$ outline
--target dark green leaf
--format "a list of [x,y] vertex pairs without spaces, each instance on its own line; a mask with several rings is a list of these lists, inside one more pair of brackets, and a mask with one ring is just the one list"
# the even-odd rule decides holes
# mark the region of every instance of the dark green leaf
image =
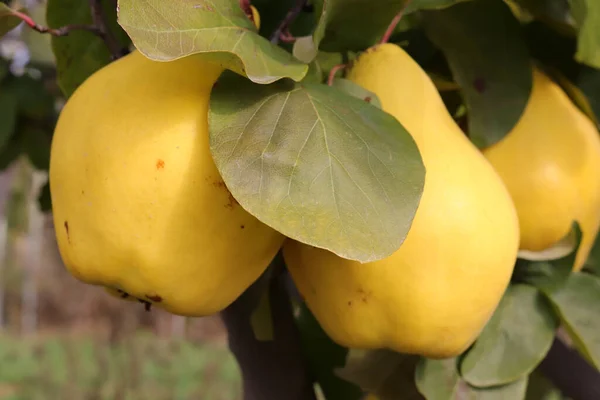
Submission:
[[[56,58],[59,87],[68,98],[79,85],[93,73],[111,61],[111,55],[103,40],[92,33],[80,30],[76,30],[63,37],[52,37],[52,48]],[[92,24],[89,2],[78,0],[48,0],[46,19],[50,27],[56,28],[71,24]],[[127,35],[116,23],[116,11],[114,0],[102,0],[107,21],[109,21],[108,27],[123,47],[127,46],[129,42]]]
[[44,129],[44,128],[33,125],[25,125],[20,129],[20,133],[23,143],[22,147],[27,156],[34,167],[39,170],[43,170],[47,171],[49,169],[51,137],[52,133]]
[[552,260],[534,261],[519,259],[516,265],[514,274],[515,280],[528,283],[545,292],[556,290],[565,284],[572,272],[578,250],[582,237],[582,233],[578,223],[575,222],[571,231],[566,240],[562,241],[567,249],[568,253],[559,258]]
[[336,78],[333,82],[332,86],[342,91],[347,94],[372,104],[378,108],[381,108],[381,104],[379,99],[377,95],[365,89],[349,80],[341,78]]
[[13,135],[8,141],[0,150],[0,171],[4,170],[12,164],[20,155],[22,151],[21,147],[21,143],[17,136]]
[[600,234],[596,236],[596,239],[584,266],[584,268],[599,276],[600,276]]
[[424,27],[433,42],[444,52],[457,83],[461,86],[469,112],[469,137],[479,148],[487,147],[501,140],[514,126],[519,119],[528,101],[532,86],[532,67],[528,50],[520,36],[520,24],[503,0],[479,0],[461,3],[443,10],[423,12]]
[[0,2],[0,38],[15,28],[23,21],[14,14],[13,10],[5,4]]
[[468,1],[473,1],[471,0],[413,0],[408,6],[405,13],[406,14],[419,10],[426,10],[443,9],[454,5],[461,2]]
[[514,0],[518,5],[522,7],[533,16],[540,21],[554,30],[564,35],[575,36],[576,34],[576,27],[570,12],[569,0]]
[[561,393],[545,375],[538,369],[537,369],[529,375],[526,397],[526,400],[569,400],[564,398]]
[[537,289],[531,286],[522,284],[510,284],[494,314],[474,344],[467,352],[461,362],[460,367],[461,375],[470,385],[478,387],[498,386],[513,382],[526,376],[537,367],[550,348],[558,326],[558,322],[550,305]]
[[377,396],[378,400],[396,400],[400,398],[404,400],[424,400],[417,389],[414,378],[416,366],[419,360],[418,356],[402,354],[387,350],[363,350],[351,349],[348,353],[345,366],[335,371],[339,376],[359,386],[364,390]]
[[42,212],[50,212],[52,209],[52,204],[51,199],[49,182],[47,182],[42,188],[38,196],[38,204]]
[[461,381],[457,368],[457,360],[453,358],[439,360],[435,360],[422,357],[417,366],[415,377],[417,387],[420,393],[424,395],[427,400],[448,400],[455,399],[457,395]]
[[307,65],[298,61],[290,54],[258,34],[255,27],[239,6],[239,0],[190,1],[186,0],[120,0],[119,22],[131,37],[137,49],[152,59],[166,61],[177,59],[194,53],[204,53],[207,59],[218,62],[225,67],[247,77],[254,82],[266,84],[287,77],[300,81],[305,75],[308,69]]
[[18,104],[17,100],[11,91],[7,91],[4,87],[0,87],[0,149],[3,149],[6,144],[14,134],[17,120]]
[[256,307],[253,311],[250,317],[250,321],[255,338],[259,341],[271,341],[274,337],[273,324],[270,300],[270,292],[267,287],[261,295],[258,303]]
[[226,74],[212,91],[209,118],[211,151],[221,174],[232,194],[243,207],[263,222],[293,239],[334,252],[342,257],[367,262],[384,258],[397,250],[406,236],[419,203],[423,188],[425,171],[417,146],[409,134],[396,119],[376,107],[328,86],[319,84],[294,84],[287,79],[272,85],[257,85],[235,74]]
[[304,303],[299,305],[299,312],[296,318],[296,323],[298,327],[300,334],[303,355],[307,361],[311,374],[316,380],[324,394],[327,400],[361,400],[363,392],[359,387],[341,378],[333,372],[334,370],[344,366],[348,350],[332,341],[331,339],[325,332]]
[[575,58],[580,62],[596,68],[600,68],[600,1],[596,0],[569,0],[573,17],[577,23],[578,27],[578,34],[577,51]]
[[600,312],[600,278],[583,272],[576,272],[571,275],[564,286],[557,290],[546,294],[554,306],[560,318],[570,335],[577,348],[595,367],[600,369]]
[[484,388],[477,388],[471,386],[460,378],[456,366],[456,359],[433,360],[422,358],[417,366],[416,379],[416,383],[419,390],[428,400],[524,400],[527,387],[527,376],[507,385]]
[[11,79],[5,83],[4,88],[0,90],[5,90],[10,91],[17,101],[19,114],[26,117],[34,119],[43,119],[51,116],[54,111],[54,98],[45,87],[43,81],[36,79],[27,75],[23,75]]
[[331,52],[353,50],[362,50],[372,45],[381,38],[394,17],[399,12],[405,7],[406,0],[402,1],[396,0],[380,0],[376,1],[368,0],[314,0],[315,12],[319,19],[313,35],[315,42],[315,48]]

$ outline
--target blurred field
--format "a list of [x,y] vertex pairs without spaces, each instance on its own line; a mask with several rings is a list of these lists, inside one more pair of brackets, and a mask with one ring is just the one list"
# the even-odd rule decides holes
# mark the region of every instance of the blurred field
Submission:
[[151,400],[181,400],[194,399],[217,400],[233,400],[239,398],[240,382],[237,364],[225,348],[214,347],[209,344],[193,343],[183,340],[158,340],[154,334],[138,333],[117,344],[109,344],[87,337],[75,337],[53,336],[26,340],[5,336],[0,337],[0,400],[34,400],[67,399],[96,400],[104,399]]
[[57,250],[51,216],[38,211],[37,197],[47,178],[45,174],[34,170],[25,159],[21,159],[0,175],[0,246],[0,400],[192,400],[236,400],[241,398],[241,380],[238,365],[227,348],[226,333],[218,316],[190,319],[173,316],[156,308],[147,313],[140,304],[120,300],[108,295],[101,289],[80,283],[65,271]]

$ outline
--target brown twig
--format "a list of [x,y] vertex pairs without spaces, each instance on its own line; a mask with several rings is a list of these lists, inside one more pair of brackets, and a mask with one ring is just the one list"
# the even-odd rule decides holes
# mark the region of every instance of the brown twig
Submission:
[[105,17],[101,8],[101,4],[99,0],[90,0],[90,4],[92,12],[93,24],[71,24],[62,26],[58,28],[52,28],[38,24],[28,15],[22,12],[16,10],[12,10],[11,14],[20,19],[32,29],[40,33],[49,34],[56,37],[68,36],[72,31],[87,31],[101,38],[105,42],[114,60],[124,55],[127,51],[120,46],[118,42],[106,27]]
[[308,0],[296,0],[295,4],[289,11],[286,16],[271,36],[270,42],[276,44],[281,40],[281,36],[283,32],[288,30],[289,27],[295,19],[302,11]]
[[336,65],[330,70],[328,78],[327,83],[331,87],[335,78],[336,73],[347,66],[347,64],[340,64]]
[[391,36],[396,28],[398,24],[401,20],[406,10],[412,1],[413,0],[407,0],[406,2],[400,11],[394,18],[389,25],[386,31],[382,37],[379,43],[382,44],[388,42]]
[[90,9],[94,26],[100,31],[100,36],[103,40],[112,56],[113,60],[120,58],[127,53],[127,49],[124,49],[119,43],[108,27],[108,22],[104,12],[101,0],[89,0]]
[[280,35],[280,40],[283,42],[288,43],[292,43],[296,41],[296,37],[295,37],[290,33],[288,29],[285,29]]
[[51,28],[39,25],[28,15],[13,9],[12,14],[20,19],[31,28],[40,33],[47,33],[53,36],[67,36],[71,32],[75,30],[82,30],[90,32],[100,37],[102,34],[101,30],[95,25],[83,24],[76,24],[66,25],[59,28]]

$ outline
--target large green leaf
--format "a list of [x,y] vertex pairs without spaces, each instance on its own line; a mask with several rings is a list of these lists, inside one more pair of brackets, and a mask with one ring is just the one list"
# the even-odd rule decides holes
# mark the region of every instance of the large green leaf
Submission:
[[[96,71],[110,62],[112,58],[104,41],[90,32],[75,29],[66,36],[60,37],[52,36],[52,48],[56,59],[58,80],[59,85],[65,96],[69,97],[80,84]],[[92,20],[89,2],[78,0],[48,0],[46,15],[47,22],[52,29],[72,24],[91,24]],[[114,0],[102,0],[109,30],[114,34],[120,44],[125,48],[129,42],[127,35],[116,25],[116,11]]]
[[258,34],[255,27],[239,6],[239,0],[217,0],[201,2],[186,0],[119,0],[119,23],[127,31],[137,49],[151,59],[165,61],[177,59],[191,54],[204,53],[207,59],[218,62],[225,67],[247,77],[254,82],[267,84],[286,77],[299,81],[304,77],[308,69],[307,65],[297,60],[290,54]]
[[557,290],[546,293],[556,310],[562,322],[568,331],[577,348],[596,368],[600,369],[600,278],[583,272],[578,272],[571,275],[564,286]]
[[528,377],[525,377],[506,385],[484,388],[478,388],[471,386],[459,377],[455,358],[436,360],[422,358],[417,366],[416,375],[416,383],[419,390],[428,400],[523,400],[526,394]]
[[424,183],[425,170],[417,147],[411,136],[395,118],[365,101],[347,95],[335,88],[320,84],[298,84],[285,80],[269,85],[257,85],[242,77],[230,73],[223,76],[212,92],[209,116],[211,151],[221,174],[231,193],[244,208],[263,222],[293,239],[331,251],[345,258],[368,262],[389,256],[400,247],[410,227],[420,200]]
[[508,384],[526,376],[537,367],[550,348],[558,326],[558,322],[550,305],[535,287],[522,284],[511,284],[508,288],[494,314],[474,344],[464,356],[460,364],[461,377],[470,384],[477,387],[487,387]]
[[600,1],[596,0],[569,0],[571,7],[572,14],[578,26],[578,40],[577,51],[575,58],[580,62],[596,68],[600,68]]
[[424,400],[417,388],[414,379],[416,366],[419,361],[419,356],[403,354],[384,349],[376,350],[365,350],[351,349],[348,353],[344,367],[336,369],[336,373],[344,379],[357,385],[367,392],[374,394],[380,400]]
[[423,22],[427,33],[431,39],[445,54],[455,79],[462,89],[469,112],[468,136],[478,147],[487,147],[497,142],[510,132],[521,116],[528,101],[532,86],[532,66],[527,48],[520,36],[520,24],[503,0],[479,0],[461,3],[443,10],[423,12]]
[[0,37],[1,37],[15,28],[23,21],[14,14],[13,10],[5,4],[0,2]]

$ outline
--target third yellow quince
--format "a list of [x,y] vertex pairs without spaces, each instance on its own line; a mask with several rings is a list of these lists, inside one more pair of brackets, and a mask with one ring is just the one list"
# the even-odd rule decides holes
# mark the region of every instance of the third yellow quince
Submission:
[[600,224],[600,134],[590,119],[574,105],[560,87],[538,68],[534,66],[532,92],[523,114],[513,129],[499,142],[482,151],[501,176],[511,195],[516,206],[520,222],[521,234],[521,249],[536,252],[544,250],[554,245],[568,234],[574,221],[579,222],[582,232],[582,241],[575,261],[574,270],[580,270],[587,258],[598,232]]
[[394,254],[382,260],[365,264],[341,258],[330,252],[289,240],[284,246],[284,256],[291,274],[307,305],[328,335],[341,345],[356,348],[389,348],[400,352],[420,354],[432,358],[450,357],[461,353],[474,341],[495,310],[509,282],[516,260],[519,242],[519,229],[517,215],[508,191],[490,164],[464,134],[448,112],[431,79],[405,51],[393,44],[382,44],[362,53],[348,72],[347,78],[379,96],[384,111],[396,117],[415,139],[426,168],[425,184],[420,204],[406,240]]

